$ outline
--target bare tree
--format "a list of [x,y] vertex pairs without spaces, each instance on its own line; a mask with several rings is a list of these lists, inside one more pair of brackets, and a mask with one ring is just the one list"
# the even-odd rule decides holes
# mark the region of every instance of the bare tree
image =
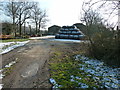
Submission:
[[97,1],[91,0],[84,0],[82,7],[82,9],[83,13],[82,14],[86,13],[90,11],[91,10],[95,11],[93,12],[97,12],[101,13],[102,16],[106,18],[104,18],[104,23],[105,23],[107,27],[108,24],[111,28],[111,26],[114,27],[118,24],[115,24],[119,22],[115,21],[117,22],[112,22],[111,19],[115,18],[117,16],[118,12],[117,13],[118,5],[119,3],[114,1],[110,1],[110,2],[106,0],[95,0]]
[[31,2],[23,1],[25,2],[19,2],[19,10],[17,11],[17,15],[19,27],[19,31],[20,37],[22,34],[22,26],[25,22],[26,20],[30,18],[31,12],[32,7],[33,9],[34,4]]
[[[45,27],[46,22],[48,21],[46,13],[46,11],[44,11],[40,8],[39,8],[37,3],[35,3],[34,7],[33,7],[31,16],[32,20],[35,24],[36,32],[36,36],[40,31],[40,29]],[[39,31],[38,32],[38,30],[39,30]]]
[[102,19],[103,21],[103,19],[100,14],[101,13],[96,12],[98,11],[88,10],[90,11],[84,12],[82,19],[81,17],[82,21],[86,24],[86,27],[87,31],[86,32],[88,39],[89,40],[91,44],[93,44],[92,39],[91,37],[97,32],[99,31],[101,26],[104,26]]
[[[33,8],[34,4],[33,2],[23,1],[21,2],[18,0],[19,1],[15,0],[17,1],[13,0],[12,1],[8,1],[10,2],[6,4],[5,9],[6,15],[12,18],[13,26],[14,28],[15,24],[18,24],[19,28],[19,34],[21,37],[22,33],[22,28],[23,22],[24,24],[26,20],[30,18],[31,11],[29,11]],[[14,31],[15,33],[17,32],[15,31]]]
[[16,35],[16,31],[15,27],[17,16],[17,12],[19,8],[18,3],[19,2],[15,2],[12,0],[10,3],[9,1],[5,7],[5,14],[10,17],[12,18],[12,29],[14,33],[15,37]]
[[0,1],[0,11],[4,10],[2,9],[3,5],[2,1],[1,3]]
[[[119,46],[120,48],[119,42],[120,44],[119,33],[119,29],[118,31],[116,30],[112,30],[110,29],[111,25],[108,26],[106,25],[110,23],[108,22],[112,20],[110,20],[113,15],[117,16],[115,11],[113,10],[116,10],[118,6],[119,5],[113,2],[110,2],[110,7],[112,7],[112,8],[107,9],[107,7],[109,7],[108,1],[102,1],[102,0],[99,2],[100,1],[95,2],[91,2],[94,0],[89,0],[88,2],[84,2],[83,5],[83,16],[81,20],[86,24],[88,35],[87,35],[90,42],[89,45],[89,51],[91,55],[98,59],[104,60],[106,63],[113,64],[113,63],[119,65],[118,63],[120,63],[120,57],[119,53],[120,49]],[[97,3],[98,5],[94,7],[94,5],[96,5]],[[104,16],[105,13],[107,17],[105,17]],[[93,32],[97,30],[98,30],[98,32]],[[104,18],[100,18],[103,16]],[[92,35],[89,34],[93,33],[92,34]],[[102,12],[100,11],[103,10]],[[113,7],[114,6],[114,9]],[[113,57],[114,56],[116,57]]]
[[[21,1],[17,0],[13,0],[9,1],[6,5],[5,3],[5,12],[7,13],[4,13],[12,19],[13,27],[12,29],[15,31],[13,31],[16,37],[16,31],[15,26],[17,25],[19,28],[18,29],[20,37],[22,34],[22,26],[25,22],[26,24],[26,20],[32,18],[33,22],[34,21],[36,29],[36,34],[38,34],[38,29],[40,33],[40,28],[44,28],[46,26],[46,22],[48,21],[46,13],[46,11],[41,9],[41,8],[38,7],[38,3],[36,2]],[[24,33],[25,31],[25,26],[24,27]]]
[[45,28],[46,27],[46,23],[49,21],[47,17],[48,17],[45,10],[44,11],[43,10],[39,19],[39,31],[41,28]]

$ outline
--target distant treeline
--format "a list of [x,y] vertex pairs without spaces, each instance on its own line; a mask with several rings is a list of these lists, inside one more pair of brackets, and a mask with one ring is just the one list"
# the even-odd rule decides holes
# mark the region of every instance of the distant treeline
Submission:
[[[12,20],[8,20],[12,22],[8,22],[6,19],[7,22],[2,22],[2,34],[10,34],[14,36],[15,37],[26,37],[28,34],[31,35],[36,34],[34,35],[39,36],[41,35],[40,30],[45,28],[48,21],[47,11],[42,9],[39,7],[39,3],[34,1],[28,2],[30,1],[23,1],[19,2],[19,0],[13,1],[15,0],[9,0],[9,1],[5,3],[1,3],[0,1],[1,6],[0,4],[0,9],[2,13],[4,13],[5,16],[10,18]],[[28,27],[29,29],[29,34],[28,32]],[[28,26],[27,28],[25,27]],[[34,29],[32,28],[35,27]]]
[[[3,22],[2,24],[1,22],[2,28],[2,33],[1,31],[0,35],[5,35],[3,36],[7,35],[11,35],[11,38],[15,38],[12,33],[13,33],[12,27],[12,23],[8,22]],[[20,33],[24,33],[26,34],[22,37],[26,38],[32,36],[36,36],[36,35],[36,31],[35,28],[26,27],[22,26],[21,30],[22,28],[22,32]],[[49,34],[48,33],[48,31],[46,30],[40,30],[38,33],[40,34],[38,35],[37,36],[41,36]],[[19,30],[17,30],[16,33],[16,37],[19,37],[19,32],[18,34]],[[25,32],[24,30],[25,28]]]

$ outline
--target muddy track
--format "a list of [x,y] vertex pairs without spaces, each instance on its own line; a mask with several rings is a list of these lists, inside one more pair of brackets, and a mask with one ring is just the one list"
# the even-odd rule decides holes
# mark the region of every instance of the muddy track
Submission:
[[18,48],[13,50],[10,52],[6,54],[2,55],[2,67],[3,67],[7,64],[14,60],[18,59],[18,61],[14,66],[12,69],[11,73],[4,78],[3,79],[2,83],[4,84],[3,88],[51,88],[52,85],[49,83],[49,79],[50,77],[48,64],[50,57],[50,53],[52,52],[52,48],[54,48],[55,47],[68,52],[68,53],[73,51],[71,50],[76,50],[76,51],[80,48],[79,44],[73,43],[59,42],[55,42],[47,40],[32,40],[24,46]]

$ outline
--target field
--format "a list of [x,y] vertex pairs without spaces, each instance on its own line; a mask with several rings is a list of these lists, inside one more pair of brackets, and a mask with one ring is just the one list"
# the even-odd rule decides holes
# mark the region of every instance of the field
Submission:
[[103,63],[98,61],[91,58],[84,57],[88,48],[88,41],[87,43],[83,41],[77,42],[79,41],[75,42],[69,40],[63,41],[51,39],[43,38],[41,39],[33,39],[28,42],[24,45],[6,53],[2,54],[2,69],[1,69],[3,82],[1,86],[4,88],[55,88],[118,88],[119,86],[119,71],[118,73],[119,68],[114,69],[110,68]]

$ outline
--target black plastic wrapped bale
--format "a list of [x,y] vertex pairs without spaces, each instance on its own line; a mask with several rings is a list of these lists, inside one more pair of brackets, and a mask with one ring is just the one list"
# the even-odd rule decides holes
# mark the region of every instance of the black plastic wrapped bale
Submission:
[[74,25],[70,26],[64,26],[59,30],[58,34],[55,35],[55,38],[58,39],[75,39],[79,40],[84,39],[85,35]]

